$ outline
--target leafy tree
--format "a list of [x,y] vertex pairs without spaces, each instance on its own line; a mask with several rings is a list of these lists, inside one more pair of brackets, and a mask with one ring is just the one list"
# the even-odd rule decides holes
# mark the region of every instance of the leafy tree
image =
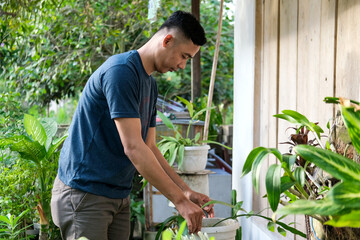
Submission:
[[[105,1],[73,0],[20,0],[4,0],[2,4],[2,17],[0,21],[0,43],[2,47],[0,51],[0,88],[8,91],[12,90],[21,93],[30,104],[40,104],[45,107],[51,100],[59,100],[67,96],[75,96],[82,88],[88,78],[95,69],[111,55],[140,47],[158,28],[172,12],[179,9],[189,11],[191,6],[190,1],[162,1],[161,7],[158,11],[158,20],[151,24],[147,19],[147,1],[136,1],[114,0]],[[214,103],[227,102],[232,102],[232,78],[233,58],[232,54],[233,40],[233,18],[226,15],[223,25],[223,30],[216,84],[223,87],[215,88]],[[205,28],[209,42],[202,49],[203,93],[207,93],[208,84],[210,77],[218,22],[219,2],[214,0],[201,1],[201,21]],[[185,71],[181,71],[173,75],[155,75],[159,82],[159,90],[168,91],[170,97],[177,95],[189,95],[191,74],[189,66]],[[174,79],[178,82],[168,89],[169,79]]]

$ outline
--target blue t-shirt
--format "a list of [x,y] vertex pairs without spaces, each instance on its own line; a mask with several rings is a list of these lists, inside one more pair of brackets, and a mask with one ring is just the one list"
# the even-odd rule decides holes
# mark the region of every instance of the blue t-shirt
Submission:
[[137,50],[128,52],[112,56],[99,67],[90,77],[82,93],[69,129],[69,135],[64,144],[60,154],[58,175],[61,181],[73,188],[111,198],[124,198],[128,196],[132,187],[132,181],[135,169],[132,163],[125,154],[120,137],[113,119],[118,118],[141,118],[141,134],[145,142],[149,127],[156,127],[156,112],[157,86],[153,77],[147,74],[142,64],[140,56]]

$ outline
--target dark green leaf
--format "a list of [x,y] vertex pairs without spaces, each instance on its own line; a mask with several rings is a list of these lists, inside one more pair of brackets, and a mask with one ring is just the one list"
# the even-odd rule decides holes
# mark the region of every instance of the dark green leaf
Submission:
[[259,154],[265,150],[267,149],[263,147],[257,147],[252,150],[247,157],[247,158],[244,164],[242,171],[242,177],[250,172],[252,167],[253,163]]
[[281,193],[285,192],[287,190],[295,184],[295,182],[293,182],[289,176],[284,176],[282,177],[281,178]]
[[64,136],[58,139],[53,143],[55,144],[51,144],[51,145],[46,155],[46,158],[49,159],[56,150],[57,149],[58,149],[60,145],[64,142],[67,137],[67,135]]
[[336,153],[326,150],[307,145],[299,145],[294,148],[296,153],[300,155],[304,159],[313,163],[325,171],[329,173],[338,179],[350,181],[360,181],[360,165],[349,159]]
[[258,194],[259,190],[259,184],[260,178],[261,166],[263,161],[269,153],[273,153],[282,163],[282,158],[281,154],[277,149],[273,148],[268,148],[258,154],[255,159],[252,166],[252,181],[255,189]]
[[269,168],[266,175],[266,181],[265,181],[267,193],[268,195],[268,199],[271,209],[275,212],[277,208],[280,201],[281,187],[281,166],[276,164],[272,164]]
[[307,125],[309,124],[309,120],[303,115],[297,112],[298,111],[290,110],[284,110],[281,112],[289,116],[295,120],[300,124],[303,125]]
[[334,215],[338,213],[344,209],[344,206],[338,205],[331,201],[325,200],[319,200],[315,201],[309,200],[297,200],[297,201],[278,209],[276,212],[277,215],[303,214],[306,215],[316,215],[316,214],[325,216]]
[[360,209],[360,183],[358,182],[345,182],[347,181],[336,184],[330,191],[329,191],[326,197],[333,201],[337,204],[342,205],[349,208],[356,208]]
[[303,187],[305,183],[305,173],[304,169],[300,166],[298,167],[296,167],[293,174],[294,176],[294,177],[299,184]]
[[355,112],[354,108],[350,107],[343,107],[343,105],[341,109],[344,122],[348,130],[352,143],[359,154],[360,154],[360,111]]
[[193,104],[188,101],[185,99],[179,96],[177,96],[178,99],[185,104],[189,112],[190,118],[193,118],[193,114],[194,110],[193,109]]
[[282,236],[286,237],[286,232],[283,228],[279,227],[278,226],[277,230]]
[[333,217],[332,219],[324,223],[327,225],[330,225],[336,227],[346,227],[359,228],[360,226],[360,210],[354,210],[347,214],[342,215]]

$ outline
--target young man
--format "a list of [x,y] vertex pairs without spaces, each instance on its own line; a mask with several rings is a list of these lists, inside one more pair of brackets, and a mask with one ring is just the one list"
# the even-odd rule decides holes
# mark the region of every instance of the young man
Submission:
[[[190,233],[201,230],[201,220],[204,214],[199,207],[210,200],[207,196],[193,191],[187,186],[168,164],[156,146],[155,137],[157,88],[155,80],[151,75],[154,71],[162,73],[184,69],[188,59],[192,58],[206,41],[204,30],[196,19],[189,13],[177,11],[164,23],[156,34],[143,46],[139,49],[117,55],[111,57],[93,73],[86,85],[81,96],[69,130],[69,135],[65,142],[60,155],[58,175],[55,181],[52,194],[51,206],[53,221],[60,228],[63,239],[75,239],[84,236],[92,240],[128,240],[130,220],[129,196],[135,169],[170,200],[174,203],[178,211],[187,221]],[[213,209],[210,205],[205,210],[213,217]]]

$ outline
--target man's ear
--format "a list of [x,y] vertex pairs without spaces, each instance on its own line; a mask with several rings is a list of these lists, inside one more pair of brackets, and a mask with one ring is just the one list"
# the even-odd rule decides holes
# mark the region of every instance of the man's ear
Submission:
[[167,34],[164,38],[163,43],[163,47],[165,47],[174,40],[174,38],[171,34]]

